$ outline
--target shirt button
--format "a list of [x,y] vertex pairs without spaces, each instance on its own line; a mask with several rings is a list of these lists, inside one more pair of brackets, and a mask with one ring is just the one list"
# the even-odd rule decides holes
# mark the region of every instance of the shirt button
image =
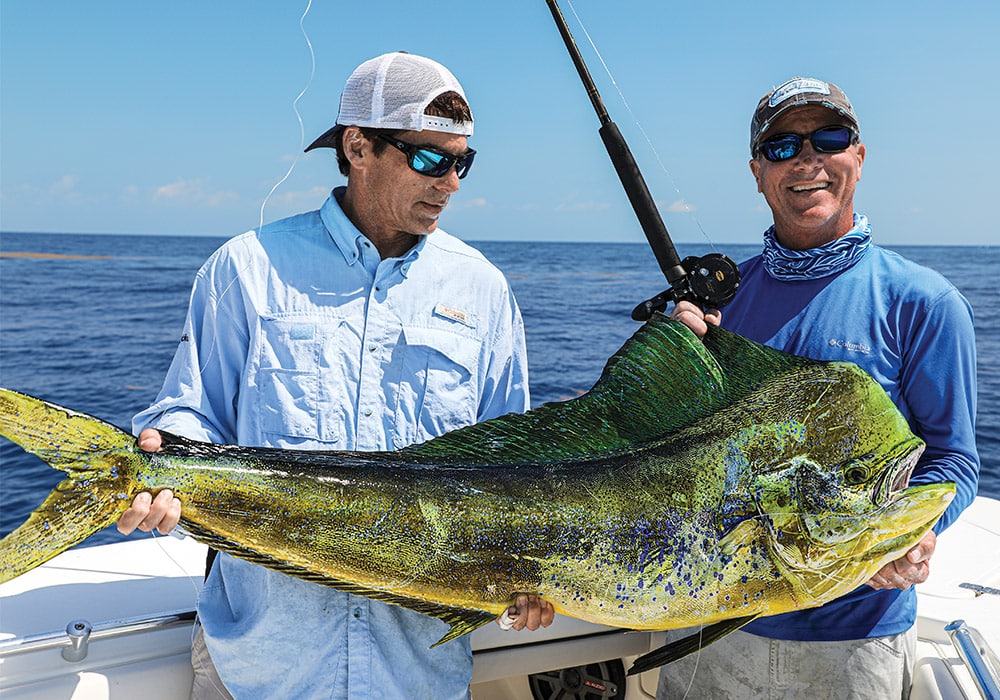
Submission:
[[377,345],[374,343],[370,343],[368,346],[369,351],[373,352],[377,349]]
[[353,616],[359,620],[362,614],[361,608],[357,607],[353,610]]
[[373,411],[372,410],[371,408],[366,408],[364,411],[364,415],[367,416],[371,416]]

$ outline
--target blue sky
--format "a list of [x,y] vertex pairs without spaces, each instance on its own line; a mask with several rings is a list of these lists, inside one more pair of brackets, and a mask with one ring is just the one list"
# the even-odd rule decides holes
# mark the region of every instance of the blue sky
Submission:
[[[293,172],[266,202],[265,221],[317,207],[341,179],[329,150],[300,155],[302,146],[334,123],[342,83],[359,62],[386,51],[404,50],[433,57],[449,66],[464,85],[476,118],[477,163],[441,221],[443,227],[467,240],[644,241],[599,138],[597,120],[543,0],[473,1],[438,6],[389,0],[366,4],[314,0],[304,23],[315,52],[315,74],[299,104],[304,137],[291,104],[310,80],[311,58],[298,22],[308,2],[172,0],[168,2],[0,0],[0,226],[3,230],[211,235],[232,235],[257,225],[263,199],[294,162]],[[771,219],[747,169],[748,118],[762,93],[795,74],[811,75],[837,82],[855,102],[868,152],[856,205],[873,222],[876,239],[885,244],[995,244],[1000,241],[992,215],[1000,142],[997,137],[1000,5],[994,1],[864,0],[821,5],[763,0],[757,2],[561,0],[561,6],[612,116],[632,148],[675,242],[756,243]],[[612,83],[574,15],[576,11],[615,79]]]

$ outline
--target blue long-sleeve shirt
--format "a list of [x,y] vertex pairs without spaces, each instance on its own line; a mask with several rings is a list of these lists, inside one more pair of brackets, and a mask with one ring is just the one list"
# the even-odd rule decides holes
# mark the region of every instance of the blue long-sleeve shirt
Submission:
[[[181,341],[156,403],[133,419],[134,431],[153,427],[205,441],[300,449],[391,450],[529,406],[524,335],[519,309],[503,275],[477,251],[441,230],[424,237],[404,256],[382,260],[373,244],[351,224],[336,201],[343,191],[335,191],[320,210],[282,220],[230,240],[207,261],[197,275]],[[202,591],[198,607],[208,649],[223,681],[238,698],[467,697],[472,665],[468,636],[430,649],[449,629],[445,623],[410,610],[335,591],[221,553]]]
[[[780,281],[767,274],[759,255],[741,264],[742,285],[733,302],[723,309],[723,327],[780,350],[815,359],[849,361],[868,371],[889,395],[914,430],[927,446],[910,479],[912,485],[953,480],[957,486],[957,495],[934,528],[937,533],[946,528],[975,497],[978,483],[979,463],[974,430],[977,395],[976,360],[972,310],[966,299],[942,275],[872,244],[854,265],[836,274],[816,279]],[[749,632],[779,639],[831,641],[898,634],[912,626],[916,617],[916,589],[878,591],[863,585],[851,593],[821,607],[758,619],[744,628]]]

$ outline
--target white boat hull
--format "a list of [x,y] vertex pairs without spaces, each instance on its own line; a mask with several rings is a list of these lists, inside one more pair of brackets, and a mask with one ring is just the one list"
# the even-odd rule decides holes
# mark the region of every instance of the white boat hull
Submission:
[[[190,652],[192,613],[204,573],[205,547],[189,539],[158,537],[72,550],[0,587],[0,692],[5,700],[136,698],[148,700],[178,700],[189,696],[191,683]],[[912,695],[913,700],[955,699],[979,695],[971,676],[945,630],[945,625],[962,618],[982,635],[982,645],[1000,651],[1000,592],[1000,564],[1000,501],[980,497],[939,540],[930,579],[919,587],[919,656]],[[503,632],[494,624],[473,633],[474,664],[473,697],[477,700],[530,697],[529,675],[633,657],[662,644],[657,633],[626,632],[559,617],[551,627],[534,633]],[[646,698],[655,696],[656,670],[631,679],[617,697]],[[72,622],[84,620],[94,628],[84,650],[73,646],[65,632]]]

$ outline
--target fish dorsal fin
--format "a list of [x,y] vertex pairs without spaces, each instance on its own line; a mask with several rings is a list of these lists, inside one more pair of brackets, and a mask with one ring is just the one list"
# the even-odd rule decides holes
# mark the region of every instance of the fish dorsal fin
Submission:
[[659,439],[708,416],[798,359],[765,347],[727,331],[712,327],[703,343],[686,326],[657,313],[610,358],[599,380],[587,394],[569,401],[548,403],[525,414],[510,414],[461,429],[404,450],[410,458],[469,464],[486,463],[495,465],[519,463],[529,459],[535,463],[596,458]]
[[708,325],[708,331],[702,341],[708,351],[725,373],[725,391],[727,400],[731,401],[746,395],[774,376],[794,368],[828,363],[794,355],[766,346],[716,326]]

